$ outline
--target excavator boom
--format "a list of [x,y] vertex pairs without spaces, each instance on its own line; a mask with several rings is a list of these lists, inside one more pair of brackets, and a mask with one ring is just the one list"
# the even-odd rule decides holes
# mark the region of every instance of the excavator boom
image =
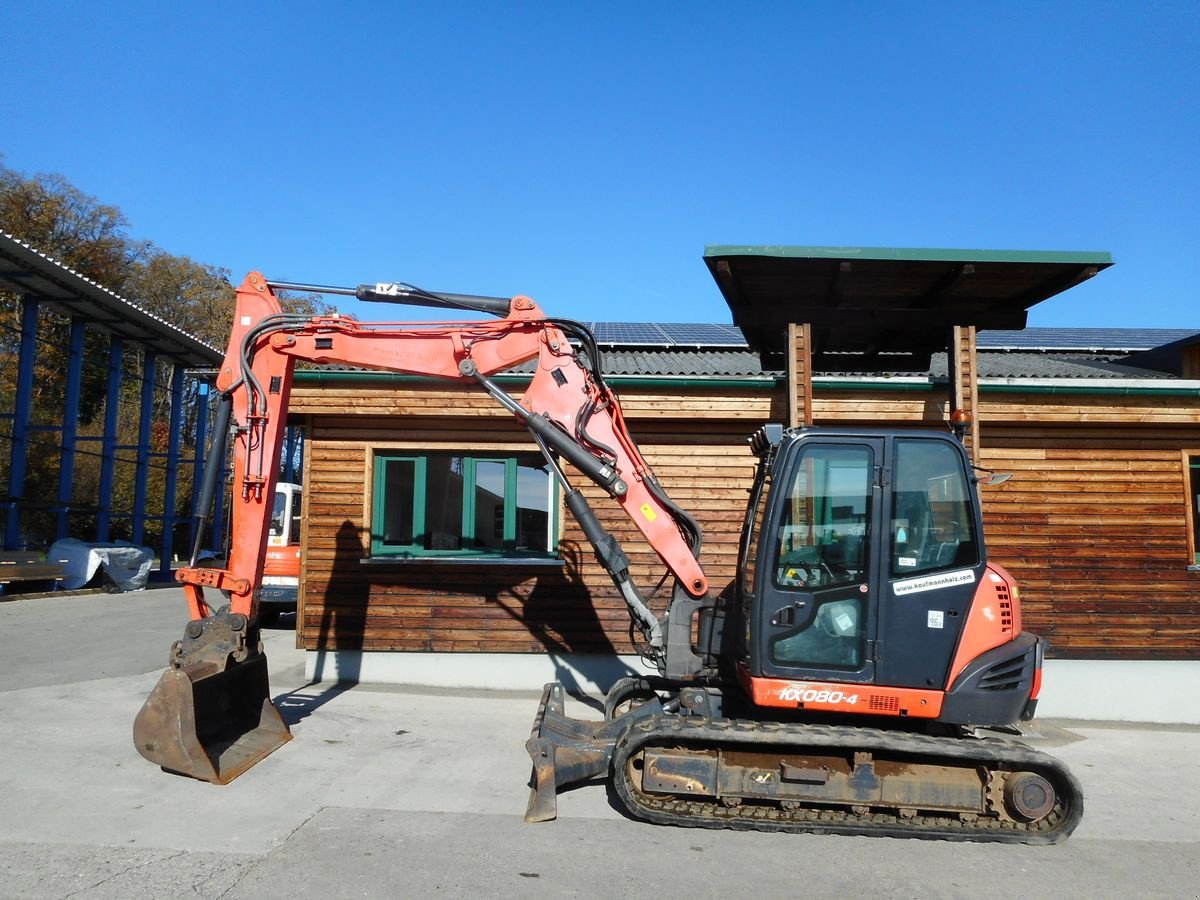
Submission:
[[[191,620],[182,640],[173,645],[168,667],[135,722],[134,741],[142,755],[167,769],[211,781],[226,783],[291,738],[270,700],[256,614],[294,367],[300,361],[412,374],[477,385],[526,426],[565,491],[565,499],[629,607],[653,657],[665,659],[666,638],[662,626],[630,578],[626,556],[601,525],[581,492],[570,484],[560,459],[604,489],[634,522],[686,595],[702,599],[709,585],[698,561],[700,530],[694,520],[669,500],[626,428],[617,397],[605,385],[590,334],[573,322],[549,320],[528,296],[505,300],[433,294],[402,284],[363,285],[355,291],[361,298],[486,311],[499,317],[491,320],[435,323],[363,323],[342,315],[303,316],[284,312],[270,282],[255,271],[238,288],[233,329],[216,384],[219,394],[218,423],[200,502],[205,513],[225,461],[226,423],[232,421],[233,467],[230,550],[224,568],[198,567],[195,559],[175,574],[185,591]],[[537,361],[532,379],[519,401],[505,392],[490,377],[530,361]],[[585,367],[566,333],[577,335],[589,357]],[[228,597],[227,607],[212,601],[213,595]]]

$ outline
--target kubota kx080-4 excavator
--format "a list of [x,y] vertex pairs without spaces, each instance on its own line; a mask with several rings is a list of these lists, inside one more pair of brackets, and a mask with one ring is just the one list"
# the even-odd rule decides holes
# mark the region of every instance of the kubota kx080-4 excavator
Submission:
[[[1061,762],[1008,737],[978,735],[976,728],[1006,729],[1032,716],[1040,686],[1043,642],[1022,629],[1017,586],[1004,570],[987,559],[973,467],[959,440],[933,430],[762,427],[750,441],[759,462],[741,538],[737,579],[714,597],[699,562],[702,529],[668,497],[626,429],[618,399],[606,386],[593,336],[576,322],[549,318],[526,296],[508,300],[432,293],[399,283],[324,290],[377,300],[489,312],[497,318],[478,322],[365,324],[341,315],[300,316],[283,313],[270,282],[253,272],[238,290],[234,327],[219,376],[216,438],[234,435],[232,538],[226,568],[181,568],[191,619],[133,728],[138,752],[164,769],[223,784],[292,738],[270,699],[256,612],[293,367],[298,360],[433,376],[477,385],[527,427],[564,493],[565,501],[625,601],[657,674],[622,679],[608,692],[603,722],[568,718],[561,684],[546,685],[527,747],[534,765],[527,821],[554,819],[558,787],[605,776],[633,815],[653,822],[694,826],[1045,843],[1070,835],[1082,815],[1081,787]],[[637,526],[674,578],[666,612],[656,613],[631,579],[626,555],[567,476],[571,469],[601,486]],[[490,376],[535,359],[535,372],[520,400],[508,395]],[[199,504],[207,512],[226,460],[220,442],[212,449]],[[209,601],[205,589],[230,598],[221,609]]]

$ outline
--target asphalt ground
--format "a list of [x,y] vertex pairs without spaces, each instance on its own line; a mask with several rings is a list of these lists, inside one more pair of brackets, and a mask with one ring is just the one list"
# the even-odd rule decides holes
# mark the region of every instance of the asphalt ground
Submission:
[[[43,898],[199,897],[203,898],[456,897],[902,897],[1200,897],[1200,728],[1115,725],[1091,722],[1037,721],[1028,742],[1065,759],[1085,786],[1085,818],[1070,840],[1054,847],[998,846],[910,840],[729,832],[652,826],[629,818],[611,804],[604,784],[589,784],[560,795],[558,821],[534,826],[523,824],[530,764],[524,749],[540,690],[506,693],[305,683],[302,654],[287,627],[266,634],[274,697],[296,738],[231,784],[221,787],[164,773],[135,753],[130,734],[133,718],[165,666],[169,644],[181,634],[186,615],[180,590],[162,589],[131,594],[67,596],[0,602],[0,897]],[[574,715],[595,715],[578,703]]]

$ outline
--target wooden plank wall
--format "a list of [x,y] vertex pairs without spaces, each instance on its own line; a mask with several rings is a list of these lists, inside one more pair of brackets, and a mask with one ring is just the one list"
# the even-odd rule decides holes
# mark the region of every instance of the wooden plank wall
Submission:
[[[488,399],[469,389],[439,388],[399,396],[391,390],[300,392],[292,408],[305,414],[307,420],[304,561],[298,641],[306,649],[347,649],[505,652],[633,652],[626,608],[575,522],[560,510],[560,545],[564,567],[469,568],[458,564],[362,563],[369,554],[368,480],[371,449],[384,447],[534,449],[526,433]],[[784,398],[753,391],[719,398],[695,391],[693,403],[677,394],[646,392],[623,405],[645,455],[671,496],[702,523],[707,541],[703,559],[711,582],[717,590],[733,579],[742,513],[754,463],[745,438]],[[585,492],[606,527],[623,542],[636,582],[648,590],[661,580],[665,567],[615,503],[579,475],[571,480]],[[668,583],[651,604],[661,612],[669,598]]]
[[[1186,492],[1180,448],[1200,446],[1200,412],[1190,398],[983,394],[979,401],[984,465],[1017,475],[1009,484],[984,490],[985,518],[992,558],[1011,570],[1021,584],[1026,627],[1051,637],[1054,655],[1070,657],[1200,657],[1200,574],[1187,572]],[[460,565],[366,565],[369,515],[366,489],[370,448],[389,446],[531,449],[526,433],[488,399],[472,389],[350,386],[337,389],[299,386],[292,407],[308,419],[305,564],[298,640],[308,649],[524,652],[631,652],[625,608],[571,518],[560,514],[564,566],[560,569],[469,569]],[[787,412],[786,391],[625,388],[621,394],[631,429],[670,494],[701,521],[707,534],[703,560],[715,592],[733,579],[742,513],[754,466],[744,440],[761,422],[782,420]],[[877,424],[889,421],[934,424],[946,415],[943,392],[818,391],[813,404],[818,423]],[[585,490],[607,527],[626,542],[636,578],[644,587],[656,584],[664,569],[616,505],[596,489]],[[652,605],[661,610],[666,600],[666,584]]]
[[1089,429],[1050,426],[1038,429],[984,426],[982,465],[1015,475],[1007,484],[983,489],[985,528],[991,558],[1008,568],[1020,585],[1025,628],[1050,638],[1054,656],[1081,658],[1131,657],[1200,658],[1200,575],[1187,570],[1186,496],[1179,433],[1171,429],[1123,428]]

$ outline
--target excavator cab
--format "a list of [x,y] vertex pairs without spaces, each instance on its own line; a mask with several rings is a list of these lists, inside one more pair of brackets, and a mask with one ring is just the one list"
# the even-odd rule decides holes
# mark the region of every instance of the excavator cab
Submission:
[[[902,683],[926,686],[941,684],[965,609],[981,572],[974,536],[980,531],[963,448],[949,436],[938,433],[915,433],[911,436],[810,430],[793,435],[776,446],[759,477],[746,523],[738,606],[748,627],[743,651],[751,675],[875,682],[878,663]],[[927,662],[915,671],[895,671],[882,651],[917,627]],[[954,570],[951,598],[942,591],[911,591],[911,579],[937,576]],[[904,581],[897,594],[891,583],[898,578]],[[930,654],[929,639],[939,648]]]
[[[733,657],[741,680],[757,704],[798,706],[783,685],[831,684],[825,695],[852,699],[851,704],[813,704],[831,712],[895,714],[952,721],[964,701],[951,697],[964,655],[995,650],[1017,675],[1004,689],[986,693],[967,685],[971,724],[1009,724],[1019,716],[1033,689],[1039,650],[1019,629],[1000,595],[1009,586],[1001,569],[987,564],[979,503],[970,462],[960,442],[944,432],[812,429],[793,432],[776,431],[759,436],[760,464],[743,531],[739,575],[732,610]],[[887,687],[887,693],[855,691],[858,685]],[[877,708],[864,710],[861,701],[866,696]]]

